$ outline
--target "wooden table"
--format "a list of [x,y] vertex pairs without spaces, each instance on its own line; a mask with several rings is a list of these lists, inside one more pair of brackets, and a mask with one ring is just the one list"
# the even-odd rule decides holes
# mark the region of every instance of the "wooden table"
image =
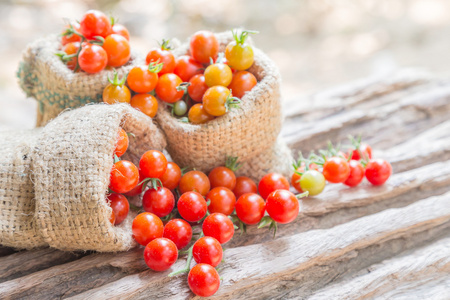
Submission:
[[[366,182],[356,189],[339,185],[328,185],[325,192],[317,197],[304,200],[302,212],[293,223],[279,227],[276,239],[265,229],[249,228],[247,235],[237,235],[225,246],[224,261],[220,266],[221,286],[213,299],[388,299],[450,299],[450,81],[436,78],[415,71],[403,70],[390,75],[362,80],[286,104],[286,119],[282,134],[296,153],[300,148],[304,153],[326,146],[328,139],[335,143],[344,140],[348,134],[363,134],[363,139],[376,149],[374,155],[388,160],[393,164],[394,174],[385,186],[375,187]],[[57,298],[88,299],[185,299],[194,298],[187,285],[186,275],[168,279],[168,272],[154,273],[146,267],[142,257],[142,248],[119,254],[73,253],[49,249],[16,252],[11,249],[0,248],[0,298],[52,299]],[[186,262],[182,257],[171,269],[180,269]]]

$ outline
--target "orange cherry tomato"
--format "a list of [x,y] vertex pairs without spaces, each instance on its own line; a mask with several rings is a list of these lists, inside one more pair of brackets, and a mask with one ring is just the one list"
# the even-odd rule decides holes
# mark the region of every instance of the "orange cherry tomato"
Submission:
[[130,46],[128,40],[124,37],[120,35],[116,34],[111,34],[105,38],[105,40],[103,44],[103,48],[106,52],[108,56],[108,65],[114,67],[119,67],[125,64],[129,61],[131,53],[130,50]]
[[[65,44],[63,47],[63,51],[68,55],[76,54],[78,52],[80,45],[80,43],[78,42],[72,42]],[[77,64],[77,58],[78,57],[74,56],[67,61],[66,64],[69,69],[73,70],[76,68]]]
[[246,44],[246,39],[249,33],[257,33],[250,31],[243,31],[239,34],[233,30],[233,35],[235,39],[234,41],[230,42],[227,46],[225,50],[225,56],[228,62],[228,64],[231,68],[239,71],[249,69],[253,63],[254,59],[254,55],[252,47],[247,43]]
[[88,43],[84,43],[78,57],[78,61],[80,68],[84,71],[88,73],[97,73],[101,71],[106,67],[108,60],[107,54],[105,50],[101,46],[93,44]]
[[114,24],[111,29],[111,32],[115,34],[118,34],[122,36],[128,40],[128,41],[130,40],[130,36],[129,32],[125,26],[121,24]]
[[179,189],[181,194],[192,191],[195,191],[199,193],[204,196],[209,192],[210,188],[210,182],[207,176],[203,172],[199,171],[190,171],[182,176],[179,185]]
[[103,102],[108,104],[123,103],[129,103],[131,98],[131,94],[128,88],[125,84],[125,76],[119,81],[118,74],[115,70],[113,79],[108,78],[110,84],[107,85],[103,91]]
[[202,102],[202,99],[204,94],[209,87],[208,86],[205,82],[205,78],[204,74],[197,74],[191,78],[189,82],[190,84],[188,87],[188,91],[189,95],[194,101],[198,102]]
[[240,98],[244,96],[246,92],[250,91],[257,83],[257,81],[254,75],[249,72],[245,71],[239,71],[234,74],[231,82],[228,86],[228,87],[232,92],[233,96]]
[[121,128],[119,128],[119,131],[116,140],[116,146],[114,152],[115,155],[117,155],[117,157],[121,157],[126,151],[129,145],[129,141],[127,133]]
[[189,121],[193,124],[202,124],[214,119],[215,117],[207,113],[202,104],[199,103],[192,106],[189,111],[188,116]]
[[154,90],[158,83],[158,72],[162,69],[162,64],[156,64],[152,63],[148,66],[136,66],[131,69],[128,75],[127,80],[128,85],[134,92],[139,93],[148,93]]
[[154,118],[157,112],[158,108],[158,103],[155,97],[149,94],[136,94],[131,98],[130,105],[134,108],[142,112],[148,116],[152,118]]
[[177,58],[175,68],[173,72],[180,77],[183,82],[188,82],[194,75],[203,73],[203,65],[192,58],[192,57],[185,55]]
[[183,90],[178,91],[177,88],[183,81],[176,75],[172,73],[167,73],[169,74],[164,74],[160,77],[157,85],[155,91],[158,98],[163,101],[169,103],[174,103],[181,99],[184,94]]
[[79,23],[74,22],[69,25],[66,25],[64,31],[62,32],[63,36],[61,38],[61,42],[63,46],[67,44],[77,42],[81,42],[81,37],[78,35],[73,33],[70,27],[70,25],[72,26],[73,30],[79,33],[80,31],[80,27]]
[[215,86],[208,89],[205,93],[203,97],[203,106],[206,111],[211,115],[216,116],[221,116],[225,114],[228,110],[228,109],[232,107],[236,107],[240,102],[238,99],[231,97],[231,93],[229,89],[225,87],[221,86]]
[[203,30],[197,32],[191,37],[190,42],[190,53],[194,59],[201,63],[209,63],[211,59],[215,59],[218,54],[219,50],[219,43],[216,37],[213,32]]
[[205,83],[210,87],[216,86],[218,85],[226,87],[231,83],[233,75],[231,70],[229,66],[225,64],[221,63],[216,63],[207,67],[204,73],[205,79]]

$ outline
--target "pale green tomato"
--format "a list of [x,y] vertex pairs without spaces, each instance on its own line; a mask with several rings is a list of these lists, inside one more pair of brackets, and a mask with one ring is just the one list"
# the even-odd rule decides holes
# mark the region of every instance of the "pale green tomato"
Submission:
[[322,173],[318,171],[314,170],[309,170],[305,172],[304,172],[300,180],[300,184],[302,191],[306,192],[307,191],[309,192],[309,196],[314,196],[319,194],[324,190],[326,182],[324,177]]

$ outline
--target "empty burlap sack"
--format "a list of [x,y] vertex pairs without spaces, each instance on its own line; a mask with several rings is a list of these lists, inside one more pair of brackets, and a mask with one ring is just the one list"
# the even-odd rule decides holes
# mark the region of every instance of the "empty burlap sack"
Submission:
[[[108,83],[108,76],[113,77],[113,69],[109,67],[103,71],[95,74],[90,74],[80,71],[75,73],[67,67],[55,53],[61,50],[60,36],[52,35],[51,36],[37,40],[29,45],[25,51],[17,73],[20,86],[24,90],[28,97],[33,97],[38,101],[37,126],[43,126],[58,115],[62,111],[67,108],[76,108],[89,103],[101,102],[103,89]],[[116,69],[120,76],[126,74],[133,66],[144,62],[143,58],[136,52],[132,51],[130,61],[125,65]]]
[[[279,172],[289,176],[292,156],[282,139],[278,139],[282,124],[281,100],[280,91],[280,74],[274,63],[260,50],[254,47],[255,60],[253,65],[248,71],[254,74],[258,81],[257,85],[241,99],[242,101],[240,108],[232,109],[226,114],[204,124],[198,125],[184,123],[177,120],[164,105],[160,105],[156,118],[166,135],[168,144],[167,149],[174,161],[184,167],[188,166],[207,172],[217,166],[224,165],[227,156],[238,156],[242,166],[237,174],[249,176],[257,181],[268,172]],[[228,42],[232,40],[232,33],[221,33],[216,35],[221,45],[220,51],[224,51]],[[177,56],[189,53],[189,44],[185,43],[174,51]]]

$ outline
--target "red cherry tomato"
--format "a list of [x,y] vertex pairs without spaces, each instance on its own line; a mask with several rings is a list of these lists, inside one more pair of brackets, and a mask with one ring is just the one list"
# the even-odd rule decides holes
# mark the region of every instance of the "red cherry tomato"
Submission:
[[[63,46],[67,44],[77,42],[81,42],[81,37],[78,35],[73,33],[68,35],[63,35],[61,38],[61,43]],[[80,33],[80,27],[79,23],[73,22],[75,23],[71,23],[72,27],[76,32]],[[65,34],[70,27],[70,25],[66,25],[64,31],[63,30],[62,34]]]
[[110,175],[110,183],[109,188],[116,193],[125,193],[130,191],[138,184],[139,176],[139,172],[137,168],[134,164],[126,160],[122,160],[115,163],[112,168]]
[[168,162],[166,171],[165,172],[160,178],[161,182],[162,182],[163,186],[171,190],[172,190],[178,187],[181,177],[181,170],[180,168],[176,163],[172,162]]
[[109,18],[102,12],[97,10],[88,10],[82,18],[80,22],[80,32],[88,39],[95,39],[96,36],[107,37],[111,32],[111,27]]
[[203,73],[203,68],[202,64],[196,61],[191,57],[186,55],[182,56],[181,56],[176,59],[176,63],[174,71],[174,73],[180,77],[183,82],[188,82],[194,75]]
[[202,74],[197,74],[190,79],[190,84],[188,88],[188,92],[190,97],[195,101],[198,102],[202,102],[202,99],[204,94],[209,87],[206,85],[205,80],[205,76]]
[[144,212],[136,216],[132,224],[132,231],[134,239],[141,245],[145,246],[154,239],[159,238],[163,236],[164,227],[162,222],[160,218],[153,214],[148,212]]
[[185,193],[191,191],[195,191],[199,193],[203,196],[206,196],[210,189],[210,182],[207,176],[203,172],[199,171],[190,171],[186,173],[186,174],[182,176],[179,184],[179,188],[181,193]]
[[78,57],[78,61],[80,68],[84,71],[88,73],[97,73],[103,70],[106,66],[108,61],[108,57],[106,52],[101,46],[93,44],[84,43]]
[[269,173],[264,176],[259,183],[258,188],[260,194],[265,200],[269,194],[276,190],[280,189],[289,190],[290,186],[288,181],[283,175],[276,173]]
[[162,152],[155,150],[149,150],[143,154],[140,160],[139,164],[140,172],[142,179],[149,178],[159,178],[164,175],[166,171],[168,162],[165,156]]
[[221,213],[228,216],[233,213],[235,206],[236,198],[232,191],[225,187],[217,187],[212,189],[206,196],[206,200],[210,202],[208,209],[210,213]]
[[121,24],[114,24],[112,27],[111,31],[113,34],[117,34],[122,36],[127,40],[129,41],[130,40],[130,36],[129,32],[125,26]]
[[112,211],[111,214],[110,218],[109,219],[109,220],[112,225],[115,225],[115,219],[116,219],[114,211]]
[[213,213],[207,217],[203,222],[202,229],[205,236],[209,236],[213,237],[218,240],[222,244],[227,242],[233,237],[234,233],[234,226],[232,222],[228,217],[223,214],[219,213]]
[[198,263],[203,263],[211,265],[213,267],[217,267],[222,260],[223,255],[223,251],[220,243],[213,237],[205,236],[196,241],[193,247],[193,256],[194,260]]
[[162,68],[158,74],[160,75],[168,73],[173,73],[175,68],[175,58],[171,51],[166,49],[159,48],[155,48],[151,50],[150,50],[146,58],[146,63],[148,64],[152,62],[157,63],[163,63],[163,67]]
[[[124,193],[124,195],[128,197],[133,197],[142,194],[143,190],[143,183],[137,185],[135,185],[137,186],[128,192]],[[139,176],[138,182],[142,182],[140,173]]]
[[365,172],[364,168],[360,162],[356,160],[352,160],[349,162],[350,172],[349,176],[344,183],[345,185],[353,187],[359,185],[363,179],[365,174]]
[[156,238],[147,244],[144,251],[144,259],[149,268],[155,271],[164,271],[170,268],[176,261],[178,257],[178,251],[176,245],[170,240],[166,238]]
[[117,157],[121,157],[126,151],[128,147],[129,143],[129,141],[127,133],[121,128],[119,128],[119,132],[116,141],[116,146],[114,152],[115,155],[117,155]]
[[326,180],[332,183],[342,183],[346,181],[349,176],[350,172],[350,168],[348,163],[347,160],[341,157],[333,157],[329,159],[328,159],[323,166],[323,174]]
[[283,224],[291,223],[297,216],[299,212],[299,202],[295,195],[291,192],[287,190],[276,190],[270,194],[267,198],[266,203],[266,210],[271,218],[276,222]]
[[136,109],[142,112],[148,116],[152,118],[154,118],[156,115],[158,108],[158,102],[154,96],[149,94],[144,93],[146,94],[137,94],[132,97],[130,103],[131,106]]
[[142,201],[142,206],[145,211],[150,212],[156,215],[161,218],[166,216],[171,213],[175,205],[175,198],[173,194],[169,189],[163,187],[156,189],[148,189],[144,194]]
[[191,226],[185,221],[181,219],[173,219],[168,222],[165,226],[163,236],[173,241],[179,250],[187,246],[191,240],[193,234]]
[[266,205],[264,199],[255,193],[248,193],[241,195],[236,203],[236,213],[239,219],[244,223],[248,225],[253,225],[259,223],[264,216],[265,210]]
[[235,193],[236,199],[237,199],[244,194],[249,193],[256,193],[258,192],[256,183],[251,179],[245,176],[241,176],[236,178],[236,184],[234,189],[233,190],[234,195]]
[[102,47],[106,51],[108,58],[108,65],[114,67],[119,67],[125,64],[129,61],[131,55],[129,42],[126,38],[120,35],[116,34],[112,34],[106,37]]
[[257,81],[254,75],[249,72],[245,71],[239,71],[234,74],[231,82],[228,86],[228,87],[232,92],[232,94],[236,97],[241,98],[257,84]]
[[211,59],[215,59],[218,54],[219,50],[219,43],[216,37],[213,32],[203,30],[197,32],[191,37],[190,44],[190,53],[194,59],[201,63],[209,63]]
[[372,158],[372,148],[368,145],[364,143],[361,143],[359,147],[359,149],[354,149],[352,153],[352,160],[358,160],[363,159],[368,160]]
[[220,286],[220,278],[215,268],[210,265],[206,264],[196,264],[190,271],[188,275],[188,284],[191,290],[195,295],[203,297],[207,297],[211,296],[216,293]]
[[392,172],[392,168],[389,162],[386,161],[382,159],[375,159],[375,160],[368,161],[370,162],[366,165],[365,175],[369,182],[374,185],[381,185],[385,183],[390,176]]
[[186,192],[181,195],[178,201],[177,206],[178,210],[180,214],[186,221],[191,222],[196,222],[202,219],[206,215],[207,209],[207,205],[205,200],[202,195],[196,192]]
[[211,188],[220,187],[225,187],[231,190],[235,189],[236,183],[236,177],[233,171],[230,169],[226,167],[220,166],[222,167],[217,167],[215,168],[210,172],[208,176],[211,186]]
[[128,214],[129,210],[129,203],[126,197],[120,194],[109,194],[107,197],[107,201],[109,201],[109,203],[115,215],[115,220],[114,225],[118,225],[122,223],[126,218]]
[[[75,54],[78,52],[80,45],[80,43],[78,42],[72,42],[64,45],[63,50],[67,55],[70,55]],[[68,61],[66,63],[67,67],[72,70],[76,70],[75,69],[77,65],[77,57],[73,57]]]
[[184,93],[182,90],[178,91],[177,88],[183,81],[176,75],[172,73],[168,73],[162,75],[159,79],[158,83],[155,89],[156,94],[159,99],[165,102],[170,103],[175,103],[183,97]]
[[154,90],[158,83],[158,74],[159,68],[155,66],[135,66],[129,71],[127,79],[127,84],[131,90],[137,93],[148,93]]

